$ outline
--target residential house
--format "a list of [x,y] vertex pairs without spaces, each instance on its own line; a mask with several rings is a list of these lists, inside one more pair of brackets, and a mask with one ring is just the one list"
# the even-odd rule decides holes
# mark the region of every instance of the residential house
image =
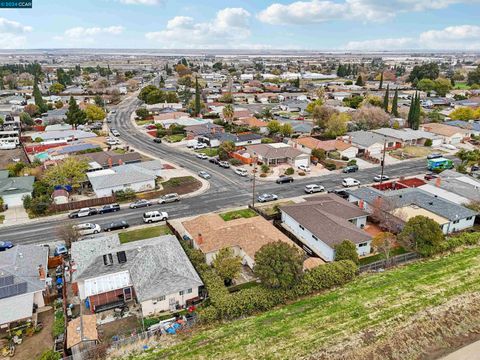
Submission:
[[388,212],[394,221],[398,224],[398,231],[410,219],[415,216],[421,215],[430,218],[438,223],[444,234],[448,234],[456,231],[460,231],[472,227],[474,224],[477,213],[465,207],[431,194],[418,188],[407,188],[396,190],[392,190],[383,192],[373,188],[362,187],[354,190],[348,190],[350,202],[356,203],[365,210],[371,212],[378,208],[378,211]]
[[100,168],[106,169],[115,166],[130,164],[140,163],[142,159],[141,154],[134,152],[129,152],[122,154],[118,154],[112,151],[104,151],[102,152],[96,152],[79,155],[78,157],[86,159],[90,163],[96,163],[94,165],[99,165],[94,167],[98,170]]
[[32,320],[34,311],[45,306],[44,296],[47,289],[48,248],[44,246],[34,245],[17,245],[10,249],[0,252],[0,328],[11,328],[10,324],[25,321]]
[[73,287],[82,301],[86,301],[91,311],[96,313],[117,307],[121,303],[136,301],[140,305],[143,316],[151,316],[157,313],[176,310],[187,306],[199,298],[199,291],[203,284],[176,237],[172,235],[168,235],[121,244],[117,234],[108,236],[92,238],[73,243],[71,250]]
[[440,146],[443,141],[441,137],[435,134],[425,131],[419,130],[415,130],[408,128],[401,129],[385,128],[382,128],[373,130],[370,131],[383,136],[395,141],[395,146],[402,147],[407,146],[418,145],[423,146],[426,140],[428,139],[432,141],[432,146]]
[[470,138],[471,134],[471,131],[467,129],[462,129],[455,126],[452,126],[440,123],[428,123],[421,125],[421,129],[436,135],[440,136],[445,144],[451,144],[453,145],[461,143],[464,140]]
[[20,134],[18,130],[6,130],[2,129],[1,131],[0,129],[0,150],[3,149],[15,149],[20,143]]
[[430,181],[426,185],[418,187],[419,188],[432,194],[446,199],[457,204],[464,205],[473,202],[480,202],[480,181],[470,176],[459,173],[453,170],[446,170],[439,174],[437,178]]
[[263,136],[253,133],[246,133],[234,134],[221,132],[217,133],[204,134],[197,137],[198,141],[206,144],[211,147],[218,147],[222,142],[230,141],[234,143],[236,147],[245,146],[252,144],[260,144]]
[[97,328],[97,319],[95,314],[90,314],[88,315],[82,315],[68,322],[67,329],[67,337],[66,348],[71,351],[73,360],[77,359],[81,360],[83,357],[81,353],[87,351],[95,346],[99,342],[99,338]]
[[380,155],[383,151],[386,146],[386,150],[398,148],[402,145],[395,140],[387,137],[373,132],[361,130],[347,133],[348,134],[340,139],[346,143],[353,145],[359,149],[358,154],[363,155],[371,156]]
[[268,132],[267,122],[256,118],[257,117],[244,117],[246,118],[241,118],[233,122],[237,125],[244,126],[246,126],[250,128],[258,128],[260,134],[267,134]]
[[259,161],[270,166],[285,164],[289,164],[293,167],[297,168],[301,165],[310,166],[310,156],[299,150],[294,148],[287,144],[283,143],[274,143],[272,144],[265,144],[251,145],[246,147],[245,151],[240,152],[241,157],[248,160],[255,158]]
[[[254,268],[256,252],[264,245],[278,241],[281,241],[292,245],[296,244],[268,221],[261,216],[257,216],[249,218],[241,218],[228,221],[223,220],[218,214],[209,213],[183,222],[182,224],[185,235],[192,239],[194,247],[202,252],[205,256],[207,264],[211,264],[220,250],[226,248],[232,249],[234,253],[242,259],[242,264],[247,266],[252,269]],[[310,260],[307,267],[308,268],[321,264],[318,258],[316,261]]]
[[448,121],[444,122],[444,124],[461,128],[462,129],[468,130],[471,134],[472,135],[479,136],[480,134],[480,121],[475,121],[471,120],[469,121],[455,120],[451,120],[453,121]]
[[308,101],[302,101],[290,100],[279,104],[278,107],[283,111],[304,113],[306,110],[307,105],[308,107]]
[[284,227],[294,235],[303,243],[317,255],[324,260],[329,262],[335,260],[335,246],[346,240],[350,240],[356,245],[357,253],[361,256],[368,255],[371,251],[371,236],[362,229],[366,224],[368,213],[356,206],[333,194],[323,194],[318,196],[307,198],[307,202],[283,206],[280,207],[282,222]]
[[51,144],[69,142],[76,140],[94,138],[98,136],[92,132],[88,132],[80,130],[61,130],[59,131],[37,132],[30,134],[32,141],[39,141],[40,138],[40,144]]
[[33,188],[33,184],[35,180],[34,176],[9,177],[9,172],[6,170],[0,170],[0,196],[8,207],[23,206],[23,198],[28,195],[32,196]]
[[356,157],[358,153],[358,148],[351,144],[344,142],[340,140],[319,140],[315,138],[307,136],[308,137],[300,137],[296,139],[292,139],[291,143],[293,147],[302,151],[310,155],[314,149],[320,149],[324,150],[327,154],[333,152],[338,152],[342,158],[343,157],[351,159]]
[[207,123],[203,124],[187,126],[185,127],[186,135],[187,139],[193,139],[198,136],[206,134],[224,133],[225,131],[223,127],[219,125],[212,123]]

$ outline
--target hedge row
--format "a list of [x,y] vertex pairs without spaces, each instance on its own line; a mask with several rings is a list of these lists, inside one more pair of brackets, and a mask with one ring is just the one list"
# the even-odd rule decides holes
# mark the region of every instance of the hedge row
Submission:
[[480,232],[475,232],[469,233],[465,232],[454,236],[448,237],[441,243],[439,247],[438,252],[443,252],[450,251],[462,246],[469,246],[476,245],[480,244]]

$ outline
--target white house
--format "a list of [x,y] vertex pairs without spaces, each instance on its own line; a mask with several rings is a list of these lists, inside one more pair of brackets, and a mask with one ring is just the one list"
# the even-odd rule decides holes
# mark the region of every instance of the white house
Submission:
[[285,228],[298,238],[301,242],[322,259],[326,261],[333,261],[335,258],[335,246],[346,240],[353,242],[356,246],[359,256],[368,255],[371,251],[371,236],[363,230],[367,220],[368,213],[333,194],[321,194],[323,195],[307,198],[306,202],[290,205],[280,207],[282,223]]
[[175,236],[167,235],[129,243],[121,244],[117,234],[109,236],[93,238],[73,243],[71,251],[72,265],[73,272],[72,277],[73,287],[82,301],[87,301],[92,312],[99,312],[116,307],[119,303],[135,301],[142,306],[142,316],[148,316],[167,311],[175,311],[185,307],[199,298],[199,288],[204,285]]
[[259,161],[272,166],[283,164],[289,164],[297,169],[300,165],[309,166],[310,164],[310,156],[299,150],[294,148],[287,144],[281,143],[274,143],[272,144],[260,144],[247,146],[245,152],[241,155],[244,157],[256,157]]

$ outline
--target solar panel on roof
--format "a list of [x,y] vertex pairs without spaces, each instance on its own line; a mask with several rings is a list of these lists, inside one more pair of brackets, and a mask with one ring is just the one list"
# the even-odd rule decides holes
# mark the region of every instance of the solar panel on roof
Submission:
[[0,287],[0,299],[6,298],[18,295],[25,294],[27,291],[27,285],[26,281],[21,283],[8,285],[3,287]]
[[10,275],[6,276],[0,277],[0,287],[6,286],[8,285],[12,285],[14,282],[14,277],[13,275]]

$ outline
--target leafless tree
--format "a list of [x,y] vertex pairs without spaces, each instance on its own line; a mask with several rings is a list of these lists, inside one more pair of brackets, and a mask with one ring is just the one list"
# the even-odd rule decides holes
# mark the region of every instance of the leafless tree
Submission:
[[80,239],[80,235],[78,231],[74,226],[74,222],[66,222],[58,227],[57,232],[57,236],[63,241],[64,241],[67,247],[71,247],[71,244],[76,241]]

